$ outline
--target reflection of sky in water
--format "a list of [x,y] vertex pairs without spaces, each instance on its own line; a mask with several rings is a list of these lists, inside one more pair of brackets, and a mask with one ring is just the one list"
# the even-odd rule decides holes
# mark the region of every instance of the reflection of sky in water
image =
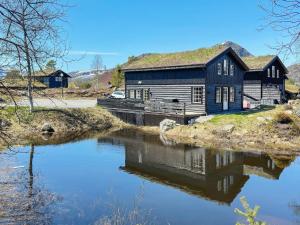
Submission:
[[[297,218],[288,204],[295,202],[300,202],[299,182],[300,160],[298,159],[285,169],[277,167],[276,160],[264,155],[213,151],[185,146],[163,146],[157,137],[146,137],[134,136],[130,138],[123,135],[117,135],[116,137],[99,140],[86,140],[78,142],[54,146],[36,146],[33,161],[33,168],[34,174],[38,174],[38,183],[42,183],[47,190],[55,193],[64,199],[58,203],[54,222],[58,224],[73,224],[92,223],[110,212],[110,203],[125,208],[131,208],[136,197],[142,193],[141,207],[147,210],[151,210],[155,223],[164,224],[168,223],[173,224],[234,224],[238,218],[233,211],[235,207],[240,207],[239,197],[246,196],[251,205],[258,204],[262,207],[261,212],[261,217],[273,223],[282,224],[294,224]],[[23,166],[25,171],[28,165],[29,154],[17,154],[18,161],[15,166]]]

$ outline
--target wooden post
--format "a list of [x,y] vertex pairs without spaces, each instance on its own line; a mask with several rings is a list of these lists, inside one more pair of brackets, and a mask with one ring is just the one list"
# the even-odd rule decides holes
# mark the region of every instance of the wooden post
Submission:
[[186,113],[186,103],[183,103],[183,115],[185,119]]

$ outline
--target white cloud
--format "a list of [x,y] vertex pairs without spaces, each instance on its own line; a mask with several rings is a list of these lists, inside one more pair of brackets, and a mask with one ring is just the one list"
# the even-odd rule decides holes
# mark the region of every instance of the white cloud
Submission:
[[92,56],[96,55],[107,56],[115,56],[119,55],[119,53],[113,52],[105,52],[89,51],[79,51],[75,50],[77,51],[69,51],[69,55],[92,55]]

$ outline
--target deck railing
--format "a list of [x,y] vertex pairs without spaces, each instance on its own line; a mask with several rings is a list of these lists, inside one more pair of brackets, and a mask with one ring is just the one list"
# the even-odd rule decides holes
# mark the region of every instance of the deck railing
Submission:
[[178,103],[159,101],[158,100],[152,101],[146,101],[144,102],[140,100],[128,99],[98,99],[97,101],[98,105],[100,105],[106,108],[111,109],[131,110],[139,110],[147,112],[153,112],[169,114],[184,115],[186,114],[186,104],[184,103]]
[[148,101],[144,103],[145,105],[145,111],[148,112],[156,112],[168,114],[176,114],[185,115],[186,113],[186,104],[184,103],[162,102],[164,101]]

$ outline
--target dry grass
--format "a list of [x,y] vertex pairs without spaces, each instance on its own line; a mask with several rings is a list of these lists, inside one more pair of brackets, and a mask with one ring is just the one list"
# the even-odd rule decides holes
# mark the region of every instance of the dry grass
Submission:
[[250,69],[262,69],[276,56],[272,55],[265,55],[267,56],[263,56],[253,57],[254,56],[248,57],[243,57],[242,59],[247,65]]
[[124,65],[123,69],[149,68],[157,67],[180,66],[185,65],[204,64],[227,48],[222,45],[218,45],[211,48],[202,48],[192,51],[179,52],[175,53],[161,54],[147,54],[141,57],[135,59]]
[[300,91],[300,87],[290,80],[286,80],[285,83],[285,90],[286,90],[292,93],[299,93]]
[[[0,110],[0,117],[5,120],[9,121],[11,125],[4,131],[9,135],[11,143],[16,144],[24,140],[28,140],[41,139],[42,135],[41,129],[44,123],[49,123],[53,127],[55,131],[54,135],[62,139],[66,139],[68,137],[75,138],[89,131],[108,131],[113,129],[116,130],[121,129],[128,126],[124,122],[113,116],[107,111],[99,107],[83,109],[48,109],[38,108],[34,113],[30,114],[27,107],[21,107],[15,112],[15,107],[9,107],[4,110]],[[2,145],[7,144],[2,141]],[[1,139],[0,144],[1,146]]]

